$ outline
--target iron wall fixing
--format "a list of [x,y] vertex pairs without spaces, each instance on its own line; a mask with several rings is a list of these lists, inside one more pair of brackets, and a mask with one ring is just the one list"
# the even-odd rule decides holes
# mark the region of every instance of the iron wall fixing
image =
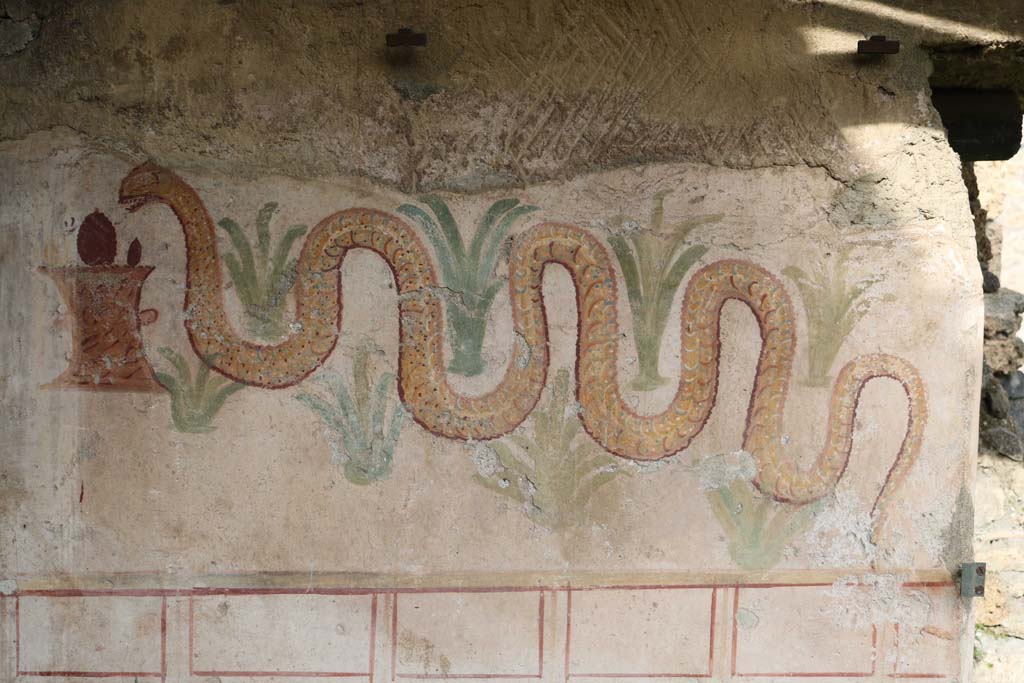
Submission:
[[869,55],[880,55],[897,54],[900,49],[900,42],[897,40],[889,40],[883,35],[872,35],[869,39],[858,41],[857,48],[858,54]]
[[964,563],[961,568],[960,583],[960,592],[962,597],[969,598],[982,597],[985,593],[986,563]]

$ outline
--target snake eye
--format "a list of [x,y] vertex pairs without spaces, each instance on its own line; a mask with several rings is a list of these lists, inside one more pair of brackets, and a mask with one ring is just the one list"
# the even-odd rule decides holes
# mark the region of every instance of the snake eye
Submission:
[[155,186],[158,181],[156,173],[148,172],[142,172],[132,178],[132,189],[139,190],[143,188]]

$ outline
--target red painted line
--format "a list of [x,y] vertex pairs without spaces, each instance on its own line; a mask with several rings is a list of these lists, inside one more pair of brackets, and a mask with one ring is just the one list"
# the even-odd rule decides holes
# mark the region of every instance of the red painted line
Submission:
[[828,678],[844,678],[869,677],[874,674],[870,672],[780,672],[776,673],[752,673],[734,674],[738,677],[750,677],[805,678],[815,677]]
[[[727,587],[730,585],[716,584],[649,584],[647,585],[621,585],[599,586],[573,587],[572,591],[627,590],[638,591],[643,590],[671,590],[694,589],[714,589],[720,587]],[[810,584],[800,584],[803,585],[812,585]],[[833,585],[831,584],[821,584],[824,585]]]
[[710,613],[710,624],[708,668],[707,676],[711,677],[714,667],[714,656],[715,636],[716,618],[717,596],[717,588],[712,590]]
[[537,678],[543,678],[544,653],[544,633],[545,607],[544,592],[539,592],[538,623],[538,671]]
[[395,681],[397,673],[397,639],[398,617],[398,597],[397,593],[392,593],[392,613],[391,636],[391,669],[390,676],[392,683]]
[[[381,591],[382,587],[352,588],[243,588],[221,587],[195,587],[188,589],[40,589],[17,591],[7,597],[170,597],[232,595],[372,595]],[[618,585],[572,587],[571,591],[628,590],[657,590],[738,588],[755,589],[784,588],[827,587],[835,584],[825,582],[803,583],[726,583]],[[566,585],[538,585],[534,586],[498,586],[453,588],[415,587],[388,589],[389,592],[414,594],[419,593],[473,593],[545,591],[562,592],[570,590]],[[954,583],[946,581],[908,582],[901,586],[922,588],[955,587]],[[139,572],[125,572],[124,575],[139,575]],[[857,586],[856,581],[846,585]]]
[[166,678],[167,667],[166,663],[167,657],[167,600],[166,597],[162,599],[161,614],[161,676]]
[[103,678],[124,677],[128,676],[135,677],[147,677],[162,678],[163,674],[159,672],[102,672],[80,671],[18,671],[16,675],[23,676],[50,677],[98,678]]
[[893,663],[893,672],[887,675],[889,678],[898,679],[936,679],[950,678],[951,674],[925,673],[900,673],[896,671],[899,664],[900,646],[900,625],[898,622],[893,624],[894,630],[894,647],[896,651],[896,657]]
[[307,595],[328,596],[351,595],[374,595],[378,589],[370,588],[351,589],[347,588],[327,589],[315,589],[297,588],[293,589],[283,588],[230,588],[196,587],[189,591],[190,595],[199,597],[214,596],[250,596],[273,595]]
[[542,586],[526,586],[496,587],[492,586],[490,587],[439,588],[419,588],[415,587],[394,589],[394,593],[415,594],[454,593],[497,593],[528,592],[543,591],[552,589]]
[[73,598],[90,597],[165,597],[181,592],[162,589],[133,589],[111,590],[99,590],[91,589],[87,590],[75,589],[56,589],[54,590],[33,590],[19,591],[18,595],[22,597]]
[[712,674],[674,673],[575,673],[570,675],[574,678],[691,678],[710,678]]
[[888,677],[899,680],[900,679],[943,679],[950,678],[951,674],[908,674],[888,674]]
[[[745,589],[759,589],[782,588],[828,587],[835,586],[834,582],[829,583],[823,582],[817,582],[813,583],[755,583],[733,584],[733,587]],[[843,585],[852,586],[861,585],[855,582],[848,582]]]
[[566,605],[567,609],[565,643],[565,665],[564,672],[566,682],[571,677],[570,660],[571,619],[572,611],[572,588],[566,589]]
[[231,671],[204,670],[193,672],[194,676],[222,677],[270,677],[311,678],[336,678],[369,677],[369,672],[319,672],[267,671]]
[[374,593],[371,600],[370,646],[369,653],[369,676],[372,683],[375,669],[375,649],[376,633],[377,617],[378,595]]
[[194,668],[194,602],[192,596],[189,596],[188,600],[189,606],[189,630],[188,649],[189,673],[190,677],[195,675]]
[[453,679],[539,679],[540,677],[534,674],[477,674],[399,674],[398,677],[405,679],[428,680]]
[[737,620],[739,599],[739,587],[734,587],[731,623],[732,624],[731,631],[731,674],[735,677],[737,668],[737,652],[738,630],[738,624]]
[[932,582],[923,581],[921,582],[907,582],[902,584],[903,587],[948,587],[952,588],[956,586],[955,582],[949,581],[930,581]]

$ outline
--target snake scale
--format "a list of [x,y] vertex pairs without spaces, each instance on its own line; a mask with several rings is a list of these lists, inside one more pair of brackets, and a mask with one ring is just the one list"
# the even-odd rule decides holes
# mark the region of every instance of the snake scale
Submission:
[[615,271],[603,244],[587,231],[570,225],[542,222],[514,238],[509,259],[509,290],[516,346],[499,386],[485,395],[466,396],[451,388],[445,370],[443,304],[429,253],[413,229],[400,218],[378,210],[352,208],[324,217],[308,235],[299,258],[294,288],[296,312],[291,335],[277,344],[259,345],[242,338],[231,325],[226,312],[214,224],[197,192],[176,174],[148,161],[131,171],[122,182],[120,199],[131,211],[155,201],[171,207],[184,231],[187,261],[185,327],[196,353],[218,372],[238,382],[272,389],[295,384],[319,368],[337,344],[342,315],[341,263],[351,249],[368,249],[380,255],[390,267],[398,289],[400,324],[399,395],[415,420],[428,431],[448,438],[487,440],[507,434],[525,420],[539,399],[548,372],[548,332],[541,280],[547,264],[562,265],[575,285],[578,320],[576,388],[583,428],[609,453],[635,460],[657,460],[684,450],[704,427],[716,399],[720,356],[719,327],[722,306],[731,299],[745,303],[756,316],[762,341],[742,446],[755,459],[757,488],[778,500],[799,504],[815,501],[833,489],[847,468],[859,395],[869,379],[887,377],[899,382],[907,395],[908,415],[905,437],[874,506],[881,509],[919,455],[927,417],[925,389],[917,370],[904,359],[880,353],[859,356],[842,367],[832,393],[824,448],[808,470],[784,454],[782,422],[796,346],[796,326],[793,308],[783,284],[763,267],[741,260],[721,260],[704,266],[690,278],[682,303],[681,377],[670,405],[658,415],[639,415],[625,403],[619,389],[617,290]]

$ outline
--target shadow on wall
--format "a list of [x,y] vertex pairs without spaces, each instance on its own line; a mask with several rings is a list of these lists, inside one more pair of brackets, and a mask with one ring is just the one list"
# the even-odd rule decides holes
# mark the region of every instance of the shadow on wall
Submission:
[[[0,123],[0,138],[14,138],[63,124],[96,139],[120,139],[129,151],[177,168],[199,163],[208,168],[279,171],[297,176],[346,173],[370,176],[410,193],[511,187],[637,163],[688,160],[741,168],[801,163],[827,168],[848,183],[858,179],[858,170],[844,168],[844,135],[849,127],[911,121],[935,127],[916,99],[929,67],[919,48],[1020,41],[1020,35],[1005,32],[1014,11],[998,0],[921,2],[827,0],[817,3],[734,0],[701,3],[609,2],[522,3],[514,0],[465,5],[439,0],[416,3],[304,3],[252,12],[235,3],[196,3],[198,11],[166,16],[161,2],[91,2],[37,4],[35,38],[6,57],[0,87],[11,104]],[[384,35],[408,24],[429,35],[428,46],[397,62],[384,44]],[[856,40],[880,33],[902,41],[904,51],[891,57],[857,57]]]

